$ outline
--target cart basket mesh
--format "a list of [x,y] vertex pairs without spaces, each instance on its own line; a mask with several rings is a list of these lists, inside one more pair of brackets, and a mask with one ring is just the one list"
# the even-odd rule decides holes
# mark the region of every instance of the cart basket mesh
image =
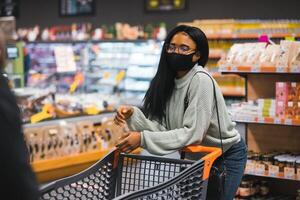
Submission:
[[176,199],[206,199],[207,181],[202,180],[204,167],[204,161],[200,160],[196,162],[192,161],[157,157],[126,154],[119,154],[114,150],[105,157],[86,170],[77,174],[51,183],[46,185],[40,190],[41,194],[40,199],[44,200],[48,199],[53,200],[81,200],[90,199],[94,200],[99,199],[107,200],[116,199],[122,200],[129,199],[155,199],[159,200]]

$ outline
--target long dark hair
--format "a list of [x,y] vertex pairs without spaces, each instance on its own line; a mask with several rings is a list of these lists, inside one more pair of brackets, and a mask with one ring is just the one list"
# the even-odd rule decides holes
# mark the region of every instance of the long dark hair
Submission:
[[4,70],[4,68],[6,64],[6,53],[5,49],[6,43],[6,38],[2,30],[0,28],[0,72],[1,74]]
[[184,25],[181,25],[176,27],[168,33],[164,43],[158,67],[156,74],[152,80],[144,98],[143,111],[146,116],[157,121],[162,122],[166,115],[166,105],[172,94],[174,87],[174,81],[176,73],[167,66],[166,55],[166,44],[170,43],[173,36],[179,32],[185,32],[196,44],[196,51],[200,53],[200,58],[197,63],[204,67],[208,60],[209,51],[208,42],[206,37],[204,33],[198,28]]

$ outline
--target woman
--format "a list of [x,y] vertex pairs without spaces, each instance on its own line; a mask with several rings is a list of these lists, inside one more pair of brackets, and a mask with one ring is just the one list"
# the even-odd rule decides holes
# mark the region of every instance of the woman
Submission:
[[[161,155],[169,154],[186,146],[193,144],[198,144],[209,146],[221,147],[221,140],[223,144],[224,156],[226,164],[227,174],[224,186],[224,199],[229,200],[233,199],[243,174],[246,161],[246,146],[239,133],[235,128],[235,124],[231,120],[228,113],[223,96],[216,82],[214,81],[218,105],[218,109],[222,139],[220,137],[218,126],[218,121],[215,107],[213,83],[211,78],[206,74],[197,72],[205,71],[203,68],[207,62],[209,51],[207,39],[205,35],[200,29],[193,27],[181,25],[173,29],[168,35],[164,44],[157,72],[150,85],[144,99],[143,112],[135,107],[128,107],[124,106],[119,109],[115,118],[116,124],[123,124],[126,122],[131,132],[123,138],[117,146],[122,152],[129,152],[140,146],[154,154]],[[220,157],[213,165],[222,168],[223,163]],[[189,99],[187,105],[185,99]]]
[[3,34],[0,30],[0,131],[0,158],[1,162],[0,179],[0,193],[1,197],[5,197],[11,200],[33,200],[38,199],[38,187],[34,175],[28,162],[28,158],[25,144],[21,130],[21,122],[20,113],[15,98],[9,88],[7,78],[3,74],[5,63],[5,39]]

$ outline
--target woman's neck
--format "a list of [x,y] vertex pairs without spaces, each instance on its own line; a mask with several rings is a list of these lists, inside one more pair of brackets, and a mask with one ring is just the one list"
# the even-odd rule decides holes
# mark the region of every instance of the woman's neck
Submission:
[[179,79],[186,75],[189,71],[190,70],[186,70],[182,71],[177,71],[176,74],[176,78]]

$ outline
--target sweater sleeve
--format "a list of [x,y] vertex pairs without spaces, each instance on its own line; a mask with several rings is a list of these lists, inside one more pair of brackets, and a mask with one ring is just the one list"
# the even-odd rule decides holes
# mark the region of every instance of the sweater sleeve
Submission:
[[164,124],[161,124],[154,120],[151,120],[147,118],[146,117],[140,109],[136,107],[132,107],[134,108],[134,111],[131,117],[126,121],[129,129],[132,131],[142,131],[146,130],[151,131],[165,131],[166,129]]
[[191,81],[190,88],[188,92],[189,103],[184,114],[182,128],[166,131],[154,131],[144,130],[142,133],[142,147],[146,149],[153,154],[162,155],[169,154],[188,145],[197,143],[201,143],[210,125],[210,124],[214,102],[213,99],[213,85],[211,79],[207,75],[203,74],[196,74]]

